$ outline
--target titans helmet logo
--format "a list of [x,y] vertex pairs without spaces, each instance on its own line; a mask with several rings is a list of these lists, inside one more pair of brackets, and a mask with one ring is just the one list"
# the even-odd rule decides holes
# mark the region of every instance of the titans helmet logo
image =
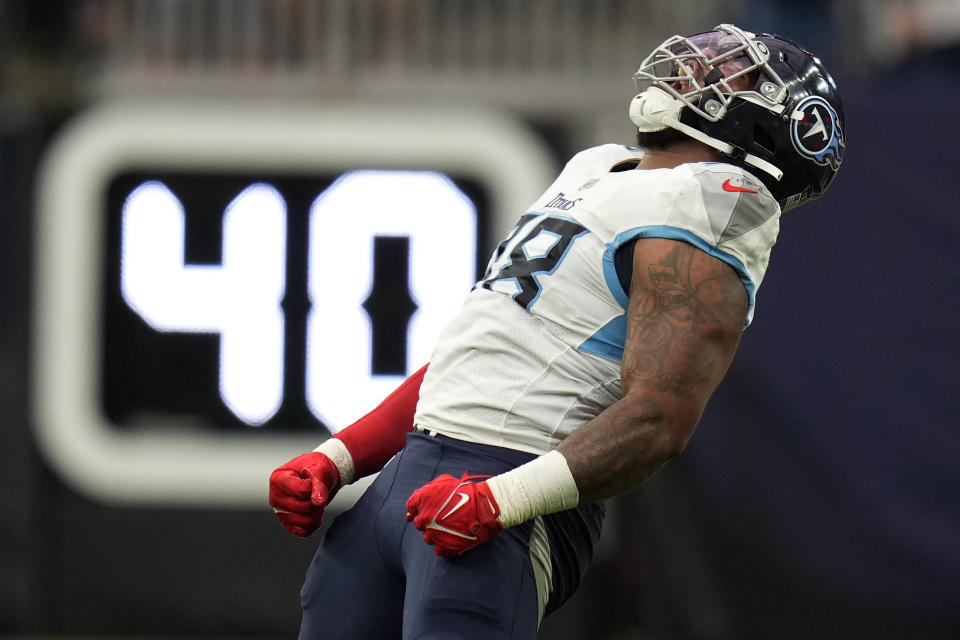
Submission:
[[802,118],[791,120],[791,136],[794,148],[802,155],[821,165],[828,165],[834,170],[838,169],[842,161],[845,145],[836,110],[825,100],[818,96],[809,96],[798,104],[795,112],[802,114]]

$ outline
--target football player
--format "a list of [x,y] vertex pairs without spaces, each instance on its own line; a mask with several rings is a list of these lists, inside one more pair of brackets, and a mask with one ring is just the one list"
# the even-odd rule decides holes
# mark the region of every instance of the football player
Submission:
[[340,487],[368,474],[381,472],[356,504],[332,523],[310,566],[301,593],[301,638],[535,638],[541,619],[571,596],[588,567],[603,521],[602,500],[640,485],[684,448],[754,316],[756,296],[778,234],[780,214],[822,196],[835,177],[844,154],[843,111],[834,81],[817,57],[784,37],[751,33],[725,23],[706,33],[668,38],[643,61],[634,77],[639,91],[628,108],[641,148],[610,143],[578,153],[500,244],[458,316],[441,334],[430,362],[362,420],[276,470],[270,478],[270,500],[283,526],[296,535],[307,536],[319,526],[323,510]]

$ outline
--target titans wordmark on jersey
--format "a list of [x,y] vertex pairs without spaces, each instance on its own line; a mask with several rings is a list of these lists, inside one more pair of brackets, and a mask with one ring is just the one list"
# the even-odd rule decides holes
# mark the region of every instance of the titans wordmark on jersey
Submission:
[[638,149],[606,144],[577,154],[543,195],[527,211],[493,254],[484,277],[468,296],[459,315],[440,336],[422,387],[416,423],[453,437],[543,454],[580,426],[620,398],[620,366],[625,338],[628,295],[617,276],[614,257],[619,249],[637,238],[667,238],[687,242],[727,263],[738,273],[749,296],[748,325],[753,317],[756,291],[762,281],[779,228],[780,207],[759,180],[738,167],[719,163],[686,164],[672,169],[612,171],[643,155]]

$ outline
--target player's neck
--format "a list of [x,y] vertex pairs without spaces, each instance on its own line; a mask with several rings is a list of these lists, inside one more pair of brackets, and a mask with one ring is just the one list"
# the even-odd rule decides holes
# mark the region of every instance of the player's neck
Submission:
[[663,149],[648,149],[644,151],[643,158],[636,168],[643,170],[652,169],[673,168],[682,164],[700,162],[715,162],[720,160],[718,153],[712,148],[692,139],[674,143]]

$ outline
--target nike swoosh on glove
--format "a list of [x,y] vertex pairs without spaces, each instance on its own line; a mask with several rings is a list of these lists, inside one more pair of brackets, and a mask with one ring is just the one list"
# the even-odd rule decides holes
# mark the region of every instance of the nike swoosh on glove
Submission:
[[282,526],[295,535],[303,537],[310,535],[320,526],[324,509],[340,488],[341,480],[340,473],[335,464],[324,453],[312,452],[298,456],[275,470],[270,476],[269,489],[269,500]]
[[414,492],[406,503],[408,521],[412,521],[415,527],[424,533],[424,541],[433,546],[436,554],[447,558],[459,555],[486,541],[504,528],[499,519],[500,509],[485,481],[475,482],[477,478],[487,478],[491,476],[470,476],[465,472],[460,479],[448,474],[441,475]]

